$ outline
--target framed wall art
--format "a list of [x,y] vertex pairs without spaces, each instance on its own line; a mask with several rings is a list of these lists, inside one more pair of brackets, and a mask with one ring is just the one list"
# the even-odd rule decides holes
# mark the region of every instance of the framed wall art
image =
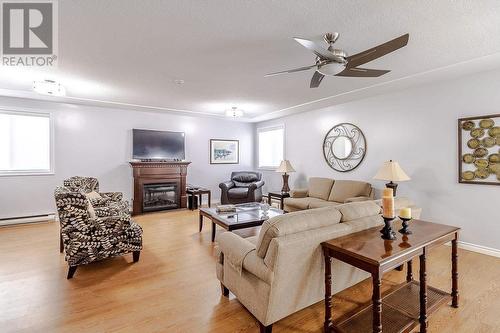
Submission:
[[458,159],[459,171],[458,178],[459,183],[477,184],[486,185],[500,185],[500,114],[463,118],[458,119],[458,148],[459,154]]
[[210,164],[239,164],[239,140],[232,140],[214,139],[210,139]]

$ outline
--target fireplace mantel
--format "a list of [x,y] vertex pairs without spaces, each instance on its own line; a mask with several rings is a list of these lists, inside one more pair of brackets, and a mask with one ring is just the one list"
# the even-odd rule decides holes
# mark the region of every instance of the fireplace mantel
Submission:
[[177,184],[179,199],[179,208],[187,208],[186,182],[187,168],[191,162],[179,162],[175,161],[163,162],[148,162],[132,161],[129,162],[133,169],[134,185],[133,215],[142,214],[143,212],[143,186],[149,184],[155,184],[173,182]]

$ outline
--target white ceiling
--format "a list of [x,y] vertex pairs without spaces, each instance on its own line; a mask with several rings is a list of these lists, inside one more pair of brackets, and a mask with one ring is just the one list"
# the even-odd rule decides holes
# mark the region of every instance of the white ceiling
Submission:
[[[220,115],[233,105],[244,109],[248,118],[255,121],[281,115],[297,106],[318,107],[311,102],[381,84],[453,64],[500,52],[500,2],[495,0],[478,1],[462,0],[387,0],[383,1],[281,0],[184,0],[172,1],[150,0],[91,0],[79,1],[59,0],[59,66],[56,70],[47,71],[0,67],[0,95],[40,98],[30,91],[33,79],[42,78],[56,79],[65,85],[68,97],[60,100],[77,103],[98,103],[145,110],[191,112]],[[314,55],[292,40],[292,35],[319,40],[322,34],[330,31],[341,32],[336,45],[351,55],[409,32],[410,40],[406,47],[364,66],[368,68],[393,70],[380,78],[326,77],[318,89],[309,89],[309,82],[312,71],[265,78],[265,73],[314,64]],[[186,80],[182,87],[174,83],[175,79]]]

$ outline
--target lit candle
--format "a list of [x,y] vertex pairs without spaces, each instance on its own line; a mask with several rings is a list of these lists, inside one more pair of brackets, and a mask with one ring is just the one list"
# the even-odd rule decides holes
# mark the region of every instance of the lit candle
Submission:
[[411,212],[411,208],[407,207],[401,209],[399,215],[401,218],[410,219],[412,218]]
[[394,198],[391,194],[391,196],[386,196],[382,197],[383,215],[383,217],[389,218],[393,218],[395,217],[394,202]]
[[382,193],[382,197],[387,197],[391,196],[392,198],[393,194],[393,189],[391,188],[384,188]]

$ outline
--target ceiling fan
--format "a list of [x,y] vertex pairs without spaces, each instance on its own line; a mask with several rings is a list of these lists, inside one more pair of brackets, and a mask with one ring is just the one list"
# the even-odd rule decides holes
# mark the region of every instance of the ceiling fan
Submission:
[[293,38],[297,42],[314,53],[316,56],[316,63],[313,65],[267,74],[265,77],[288,73],[292,73],[316,68],[310,83],[310,88],[318,88],[325,75],[334,76],[357,77],[378,77],[391,71],[389,70],[380,70],[357,67],[374,60],[403,47],[407,45],[409,37],[408,33],[387,42],[351,56],[348,56],[346,52],[340,49],[333,48],[333,45],[339,37],[339,33],[334,33],[327,33],[323,36],[323,40],[328,44],[327,48],[317,43],[310,40],[299,38]]

